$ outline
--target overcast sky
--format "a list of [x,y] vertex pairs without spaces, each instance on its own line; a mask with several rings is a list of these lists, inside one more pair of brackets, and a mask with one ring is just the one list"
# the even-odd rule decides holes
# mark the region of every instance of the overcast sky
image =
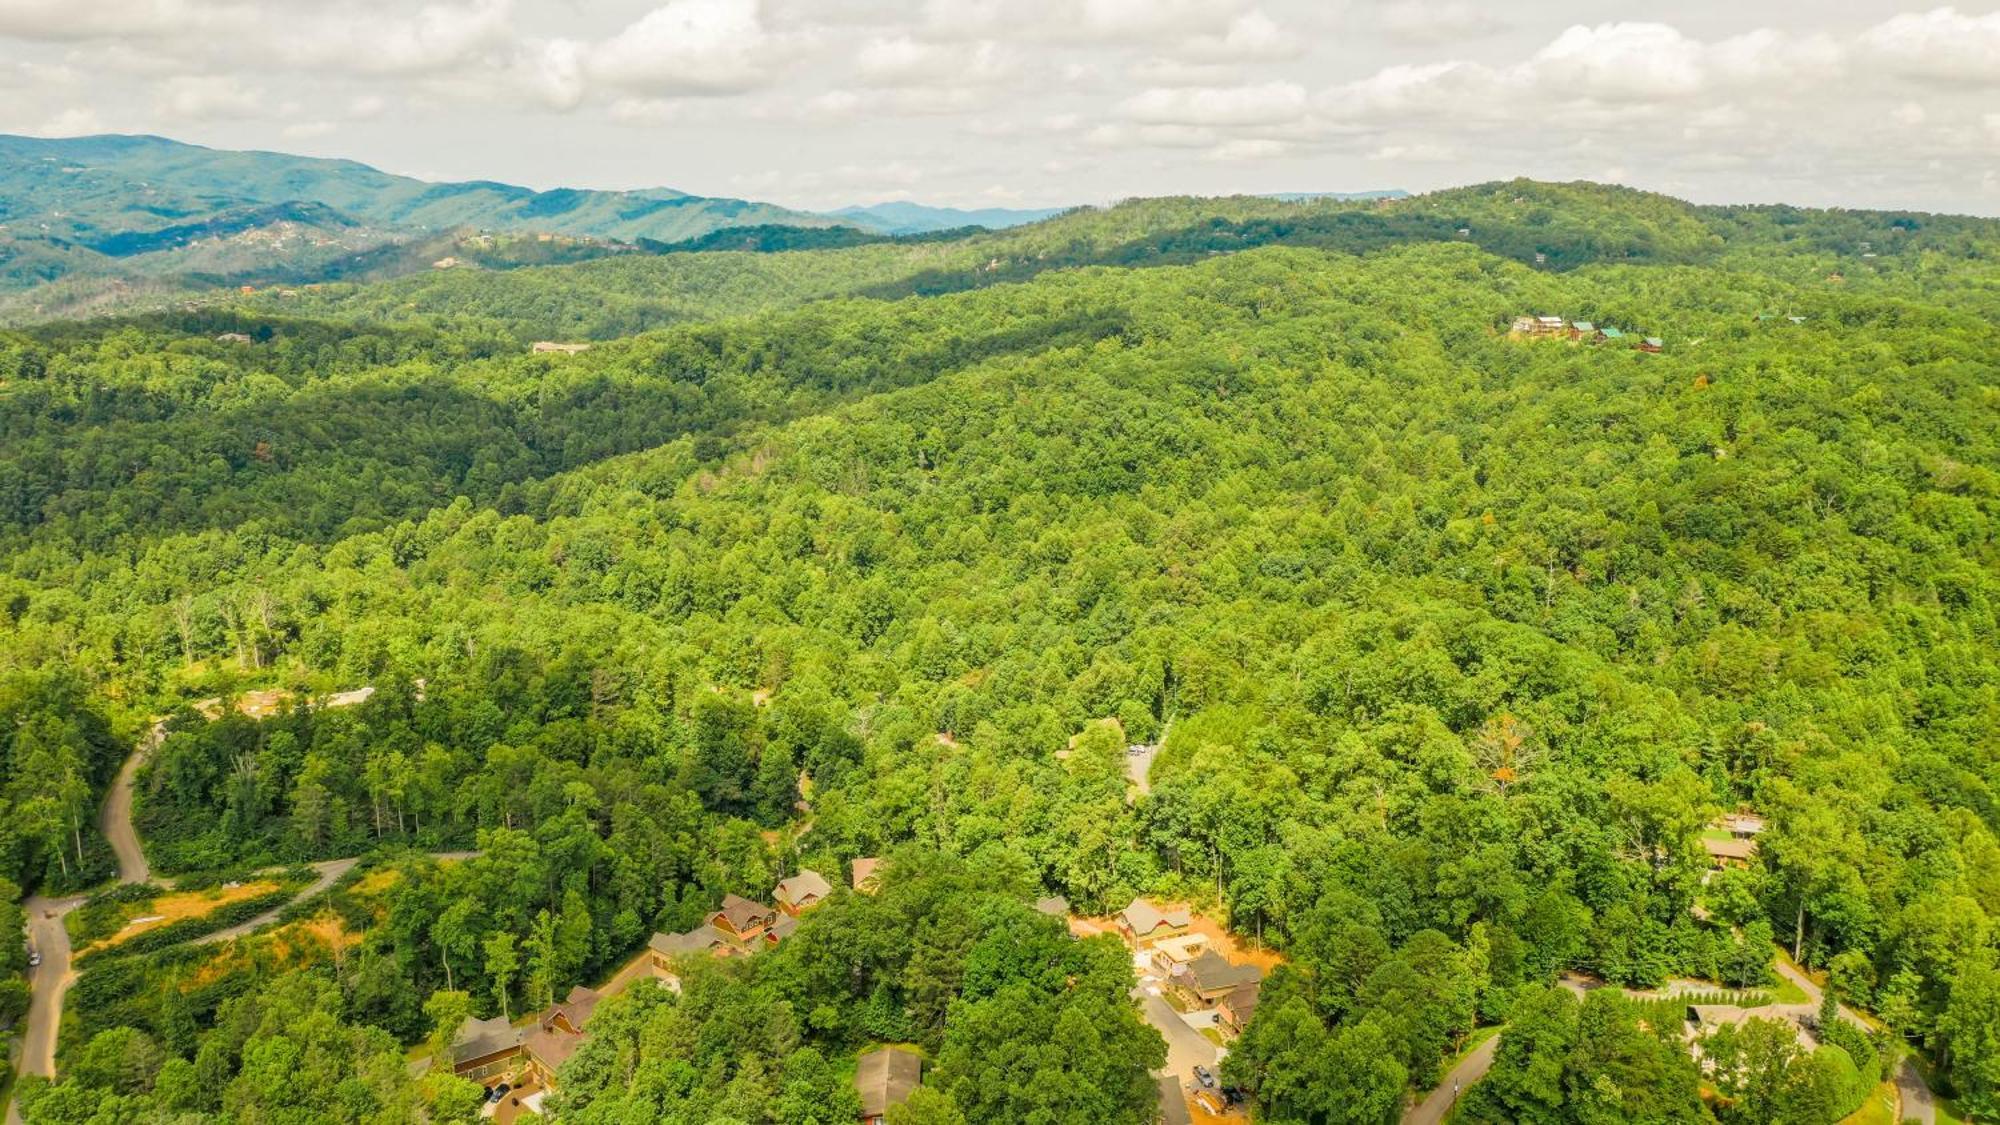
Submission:
[[902,198],[958,205],[1056,205],[1155,194],[1431,188],[1518,175],[1625,182],[1698,200],[1913,207],[2000,215],[2000,10],[1864,0],[1514,0],[467,0],[0,0],[0,132],[149,132],[216,146],[348,157],[423,178],[491,178],[543,187],[668,187],[814,208]]

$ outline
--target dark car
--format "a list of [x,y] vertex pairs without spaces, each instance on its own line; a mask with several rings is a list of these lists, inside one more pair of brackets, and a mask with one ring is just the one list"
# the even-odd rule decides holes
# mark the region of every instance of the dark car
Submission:
[[489,1090],[488,1101],[498,1104],[512,1088],[508,1083],[502,1082]]

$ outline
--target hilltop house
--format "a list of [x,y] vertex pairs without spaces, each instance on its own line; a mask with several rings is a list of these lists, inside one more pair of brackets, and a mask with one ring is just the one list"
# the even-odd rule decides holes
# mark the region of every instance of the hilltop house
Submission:
[[1188,932],[1192,921],[1190,911],[1185,907],[1162,909],[1142,898],[1135,898],[1131,904],[1117,915],[1115,921],[1121,935],[1135,951],[1168,938],[1178,937]]
[[918,1055],[910,1051],[887,1047],[870,1050],[858,1057],[854,1081],[862,1106],[860,1121],[867,1125],[880,1125],[885,1120],[889,1107],[902,1104],[920,1083],[922,1062]]
[[1704,836],[1702,846],[1709,856],[1712,869],[1731,867],[1747,869],[1757,853],[1757,842],[1751,838],[1732,837],[1725,839],[1717,839]]
[[801,869],[799,873],[779,882],[774,892],[774,897],[779,908],[789,915],[795,916],[818,905],[831,893],[831,886],[822,875],[809,869]]

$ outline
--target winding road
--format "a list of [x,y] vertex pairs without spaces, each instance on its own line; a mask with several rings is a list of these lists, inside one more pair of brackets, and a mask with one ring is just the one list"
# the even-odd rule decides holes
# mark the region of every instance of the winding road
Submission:
[[1496,1034],[1487,1038],[1456,1064],[1427,1096],[1406,1111],[1402,1118],[1404,1125],[1440,1125],[1463,1093],[1487,1074],[1495,1059],[1500,1036]]
[[[18,1074],[55,1078],[55,1057],[64,997],[77,976],[71,965],[72,951],[63,919],[88,898],[83,895],[52,899],[36,895],[24,901],[30,946],[41,956],[41,963],[29,971],[30,1005],[18,1060]],[[107,793],[99,817],[99,826],[116,857],[119,885],[155,882],[131,816],[138,772],[165,737],[166,719],[156,721],[126,759]],[[290,906],[327,890],[358,863],[358,857],[312,863],[318,878],[286,903],[237,925],[194,939],[194,944],[214,944],[244,936],[273,922]],[[350,706],[367,700],[373,689],[366,688],[329,697],[324,706]],[[7,1125],[22,1125],[18,1108],[10,1097],[6,1115]],[[470,858],[475,852],[435,852],[432,857],[441,860]],[[172,880],[160,880],[170,888]]]

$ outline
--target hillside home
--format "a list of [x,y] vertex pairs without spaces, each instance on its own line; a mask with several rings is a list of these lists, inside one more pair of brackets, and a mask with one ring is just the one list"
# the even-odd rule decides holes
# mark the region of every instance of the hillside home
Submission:
[[885,1047],[865,1052],[858,1059],[854,1082],[862,1104],[860,1120],[865,1125],[880,1125],[885,1120],[889,1107],[902,1104],[920,1083],[922,1062],[918,1055],[910,1051]]
[[214,339],[219,342],[238,344],[249,344],[254,342],[252,337],[246,334],[238,332],[228,332],[217,335]]
[[1734,812],[1723,815],[1716,823],[1716,827],[1727,832],[1739,839],[1747,839],[1757,836],[1763,829],[1765,825],[1764,819],[1759,815],[1751,812]]
[[718,911],[708,917],[707,924],[719,932],[725,940],[738,946],[748,946],[761,940],[777,915],[776,910],[733,894],[726,894]]
[[522,1038],[522,1083],[552,1088],[557,1070],[582,1045],[586,1026],[601,996],[590,988],[575,986],[563,1002],[548,1009]]
[[1150,959],[1155,970],[1170,977],[1200,956],[1208,948],[1208,939],[1204,934],[1190,933],[1181,936],[1162,940],[1153,946]]
[[1582,342],[1596,342],[1601,338],[1601,334],[1593,323],[1586,321],[1576,321],[1571,325],[1569,333],[1571,339]]
[[822,875],[809,869],[801,869],[799,873],[779,882],[774,891],[774,898],[779,908],[788,914],[795,916],[820,904],[831,892],[831,885]]
[[1538,335],[1558,335],[1564,332],[1566,323],[1562,317],[1556,316],[1541,316],[1536,318],[1533,334]]
[[1625,334],[1621,329],[1611,326],[1604,326],[1599,331],[1600,337],[1606,341],[1619,341],[1624,339]]
[[1733,837],[1722,839],[1703,837],[1702,844],[1710,859],[1711,867],[1718,870],[1727,867],[1747,869],[1757,853],[1757,844],[1754,839]]
[[1235,1033],[1240,1034],[1254,1015],[1261,990],[1261,981],[1239,985],[1216,1003],[1216,1010],[1221,1023]]
[[774,947],[791,936],[799,926],[799,916],[789,913],[778,913],[764,935],[765,945]]
[[873,894],[879,887],[879,880],[883,861],[879,858],[856,858],[851,865],[851,887],[858,892]]
[[1514,319],[1509,330],[1514,334],[1527,335],[1532,334],[1536,331],[1537,323],[1536,318],[1529,316],[1521,316]]
[[522,1049],[524,1034],[501,1015],[482,1020],[468,1015],[454,1034],[451,1051],[453,1075],[484,1084],[487,1080],[508,1072]]
[[578,354],[589,350],[592,345],[585,343],[567,343],[551,341],[537,341],[532,344],[531,350],[532,354]]
[[1653,354],[1660,354],[1663,350],[1663,341],[1659,338],[1647,337],[1642,339],[1638,349],[1642,352]]
[[654,933],[648,941],[649,966],[654,976],[676,993],[682,988],[678,966],[681,958],[727,952],[732,945],[723,934],[710,924],[704,924],[684,933]]
[[1261,984],[1262,971],[1254,965],[1233,963],[1212,949],[1207,949],[1185,965],[1179,967],[1168,979],[1168,983],[1190,1003],[1209,1009],[1242,985]]
[[1137,898],[1115,918],[1119,933],[1134,950],[1149,947],[1161,940],[1180,936],[1187,933],[1191,925],[1191,914],[1185,906],[1165,909],[1156,906],[1142,898]]

